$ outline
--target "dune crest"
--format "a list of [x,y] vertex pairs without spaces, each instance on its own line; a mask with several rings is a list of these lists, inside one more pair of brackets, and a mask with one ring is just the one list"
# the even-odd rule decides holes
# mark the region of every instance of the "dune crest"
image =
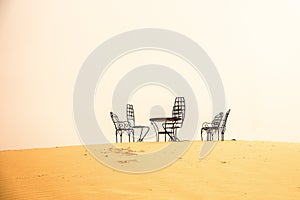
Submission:
[[[103,165],[91,156],[84,147],[79,146],[23,150],[0,151],[0,199],[274,199],[300,199],[300,143],[292,143],[261,142],[247,141],[232,141],[218,142],[213,150],[203,159],[199,158],[200,148],[203,142],[195,141],[184,155],[180,157],[171,165],[155,172],[140,174],[132,174],[120,172]],[[118,165],[134,165],[141,162],[136,155],[150,152],[154,149],[161,148],[166,143],[122,143],[111,149],[105,150],[107,156],[123,154],[127,159],[115,160]]]

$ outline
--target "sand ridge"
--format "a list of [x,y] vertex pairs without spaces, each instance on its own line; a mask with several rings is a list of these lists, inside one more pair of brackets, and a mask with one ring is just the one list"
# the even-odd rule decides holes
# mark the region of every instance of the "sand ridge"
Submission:
[[[300,199],[300,143],[292,143],[261,142],[249,141],[231,141],[219,142],[211,153],[203,159],[199,159],[199,151],[202,143],[196,140],[185,154],[177,159],[173,164],[158,171],[150,173],[138,174],[123,173],[105,166],[92,157],[84,147],[80,146],[22,150],[0,151],[0,199],[296,199]],[[166,145],[166,143],[122,143],[111,149],[106,149],[106,155],[126,154],[126,160],[119,160],[118,165],[131,165],[140,162],[135,156],[139,154],[143,154]]]

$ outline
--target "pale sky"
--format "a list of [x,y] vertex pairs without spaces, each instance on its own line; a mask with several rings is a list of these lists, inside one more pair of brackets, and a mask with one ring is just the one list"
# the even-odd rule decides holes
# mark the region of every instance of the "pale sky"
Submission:
[[[39,147],[48,147],[80,144],[73,117],[73,92],[76,79],[82,64],[88,56],[98,45],[115,35],[135,29],[148,27],[168,29],[185,35],[196,42],[205,50],[216,66],[222,79],[225,91],[227,108],[231,108],[226,135],[226,139],[300,142],[300,128],[298,124],[300,109],[299,77],[300,71],[300,0],[251,0],[177,1],[173,0],[157,1],[132,0],[124,1],[79,1],[2,0],[0,4],[0,87],[1,94],[0,103],[0,149],[17,149]],[[147,63],[163,63],[178,69],[185,64],[176,57],[156,52],[141,52],[123,59],[115,63],[111,70],[118,68],[118,65],[128,65],[128,68]],[[211,120],[211,106],[207,92],[202,81],[193,76],[192,72],[187,70],[181,72],[194,86],[198,80],[199,86],[195,87],[202,115],[200,123]],[[150,105],[142,107],[143,98],[148,88],[144,87],[132,97],[132,101],[138,109],[138,122],[149,125],[148,116]],[[102,110],[95,104],[97,119],[107,122],[103,128],[108,137],[113,141],[114,135],[113,125],[107,113],[111,107],[109,96]],[[113,86],[124,72],[117,74],[108,72],[100,84],[94,99],[97,99],[101,89],[109,93],[114,86],[106,87],[105,81],[111,81]],[[167,111],[173,102],[173,96],[167,92],[162,105]],[[159,94],[164,94],[163,88],[155,88]],[[141,59],[144,55],[148,59]],[[142,116],[143,111],[148,114]]]

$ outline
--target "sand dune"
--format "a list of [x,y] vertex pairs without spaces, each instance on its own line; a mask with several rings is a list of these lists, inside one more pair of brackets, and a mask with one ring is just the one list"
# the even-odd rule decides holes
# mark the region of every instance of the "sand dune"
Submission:
[[[81,146],[5,151],[0,151],[0,199],[273,199],[300,199],[300,143],[285,143],[241,141],[219,142],[211,153],[203,159],[199,160],[199,152],[202,142],[194,142],[187,152],[171,165],[156,172],[141,174],[132,174],[120,172],[103,165],[97,161]],[[128,159],[118,162],[119,165],[132,165],[141,161],[133,158],[137,154],[143,154],[164,147],[165,143],[125,143],[118,144],[118,148],[108,150],[108,156],[123,152],[128,153]]]

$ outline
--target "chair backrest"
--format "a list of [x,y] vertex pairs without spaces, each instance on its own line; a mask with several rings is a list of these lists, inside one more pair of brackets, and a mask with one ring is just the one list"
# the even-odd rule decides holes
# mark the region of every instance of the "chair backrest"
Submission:
[[129,104],[127,104],[127,108],[126,110],[127,116],[127,120],[130,124],[131,126],[135,126],[135,117],[134,112],[133,105]]
[[119,119],[117,115],[112,112],[110,112],[110,115],[116,129],[118,129],[117,124],[119,121]]
[[215,128],[218,128],[220,126],[223,116],[223,112],[220,112],[220,113],[216,115],[211,123],[211,126]]
[[181,118],[178,122],[177,120],[176,127],[180,128],[182,127],[185,116],[185,109],[186,111],[185,105],[185,101],[184,97],[176,97],[175,100],[172,112],[172,117],[176,117]]
[[226,113],[221,127],[222,127],[223,131],[226,127],[226,125],[229,114],[231,110],[230,108]]

